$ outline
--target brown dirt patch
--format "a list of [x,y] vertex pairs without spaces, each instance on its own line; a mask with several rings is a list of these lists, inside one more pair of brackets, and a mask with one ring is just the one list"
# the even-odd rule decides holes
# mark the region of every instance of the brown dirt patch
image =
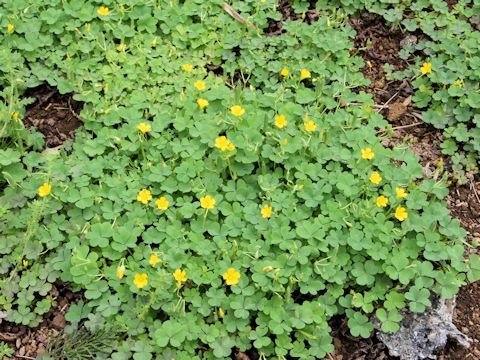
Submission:
[[458,0],[445,0],[445,1],[447,4],[449,10],[452,10],[454,6],[458,3]]
[[462,227],[466,229],[468,233],[469,240],[477,239],[476,240],[480,241],[480,180],[463,186],[453,187],[450,189],[450,193],[447,197],[448,205],[452,216],[460,220]]
[[417,40],[417,36],[413,34],[403,33],[397,30],[393,30],[391,26],[387,24],[381,16],[369,13],[363,13],[358,16],[360,17],[350,20],[350,24],[356,32],[356,36],[354,40],[355,48],[352,52],[362,57],[365,62],[365,66],[361,70],[365,77],[371,81],[370,88],[362,89],[373,94],[375,102],[380,104],[386,102],[391,96],[388,92],[389,88],[398,88],[401,96],[406,97],[412,94],[411,87],[401,86],[402,81],[390,82],[386,81],[385,77],[384,64],[391,64],[394,70],[404,70],[409,64],[409,62],[400,58],[398,54],[402,47],[409,43],[415,43]]
[[29,328],[24,325],[19,325],[4,321],[0,323],[0,340],[8,343],[15,351],[13,359],[30,358],[35,358],[45,353],[49,342],[53,338],[57,337],[66,325],[64,316],[70,306],[78,301],[82,298],[81,294],[74,293],[69,286],[61,283],[55,283],[51,291],[50,289],[49,295],[56,299],[57,304],[45,314],[43,322],[37,328]]
[[455,343],[448,344],[443,356],[443,359],[448,360],[480,360],[480,282],[476,282],[466,287],[462,288],[457,297],[457,304],[454,313],[454,322],[458,329],[471,338],[472,342],[470,349],[465,349]]
[[422,35],[418,34],[404,33],[394,29],[379,15],[367,13],[362,13],[358,18],[350,20],[350,24],[355,30],[357,34],[354,40],[355,48],[352,52],[359,55],[364,59],[365,65],[361,70],[365,77],[371,81],[370,86],[358,90],[372,94],[375,104],[375,109],[391,122],[394,132],[393,137],[384,142],[384,146],[391,146],[407,143],[419,157],[427,176],[433,171],[434,166],[442,156],[439,146],[443,139],[441,132],[429,125],[423,123],[421,119],[421,112],[412,105],[411,98],[414,92],[408,80],[387,80],[383,65],[390,64],[394,71],[403,70],[409,66],[411,60],[404,60],[399,57],[399,52],[404,46],[417,42]]
[[290,0],[280,0],[277,9],[282,15],[282,20],[277,21],[270,19],[268,23],[268,27],[264,30],[264,34],[268,36],[278,36],[287,31],[283,27],[283,23],[288,20],[295,20],[302,19],[309,24],[311,24],[316,21],[319,17],[319,13],[316,9],[317,0],[309,0],[309,7],[305,14],[296,14]]
[[55,147],[61,145],[65,140],[74,138],[76,129],[84,124],[79,115],[84,103],[73,100],[72,94],[61,95],[58,90],[45,85],[27,90],[25,96],[34,98],[35,102],[27,107],[24,121],[27,128],[34,128],[44,135],[45,143],[45,147]]
[[385,345],[374,336],[367,339],[352,336],[349,331],[346,317],[336,316],[330,322],[330,326],[332,330],[331,335],[332,336],[335,349],[333,353],[326,359],[345,360],[368,360],[397,359],[397,357],[392,357],[388,354],[388,350]]

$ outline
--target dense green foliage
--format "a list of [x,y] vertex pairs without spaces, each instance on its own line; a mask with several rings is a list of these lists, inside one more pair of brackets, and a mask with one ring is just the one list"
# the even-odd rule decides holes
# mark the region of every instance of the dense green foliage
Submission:
[[[420,313],[429,305],[432,292],[450,299],[466,281],[480,278],[480,258],[465,258],[465,232],[450,215],[443,199],[448,192],[444,180],[425,179],[416,157],[407,147],[384,148],[376,130],[389,127],[386,121],[371,109],[372,97],[354,90],[367,83],[359,71],[363,60],[349,54],[354,34],[342,14],[327,9],[313,25],[300,21],[286,21],[284,34],[270,38],[262,33],[270,20],[281,18],[273,1],[233,1],[232,6],[258,28],[237,22],[221,8],[222,1],[160,1],[130,0],[123,3],[82,1],[8,0],[0,4],[0,26],[5,35],[0,46],[0,65],[2,145],[0,156],[3,192],[0,201],[0,306],[8,312],[6,320],[36,326],[55,301],[48,293],[56,279],[84,291],[85,300],[71,306],[66,318],[74,327],[82,323],[93,332],[108,324],[125,334],[112,355],[112,359],[144,359],[159,358],[193,359],[229,358],[234,346],[242,351],[255,347],[263,358],[321,358],[333,350],[327,319],[345,313],[353,336],[370,336],[375,315],[381,322],[383,331],[396,331],[403,307]],[[64,93],[75,92],[75,99],[85,102],[81,115],[85,122],[73,142],[66,142],[61,150],[42,150],[41,136],[23,130],[22,118],[28,101],[20,97],[26,89],[47,82]],[[222,65],[223,76],[206,71],[207,64]],[[308,2],[297,1],[295,5],[300,11]]]

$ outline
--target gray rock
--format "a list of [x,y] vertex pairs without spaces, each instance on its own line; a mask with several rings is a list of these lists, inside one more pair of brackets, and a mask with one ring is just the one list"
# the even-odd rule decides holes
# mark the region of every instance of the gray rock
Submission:
[[433,353],[444,348],[448,338],[453,338],[461,345],[468,348],[472,340],[458,330],[452,322],[453,315],[453,311],[455,304],[455,300],[446,300],[435,297],[432,301],[432,307],[425,312],[420,314],[408,312],[401,313],[404,317],[400,325],[400,330],[394,334],[383,333],[380,329],[380,322],[376,321],[377,336],[389,349],[390,355],[399,357],[404,360],[437,359]]

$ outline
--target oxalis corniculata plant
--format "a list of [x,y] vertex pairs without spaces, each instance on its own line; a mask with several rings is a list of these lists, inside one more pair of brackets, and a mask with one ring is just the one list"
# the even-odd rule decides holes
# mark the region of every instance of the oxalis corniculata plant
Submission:
[[389,63],[384,66],[389,78],[410,81],[415,93],[413,97],[414,105],[423,111],[423,121],[442,131],[444,140],[441,146],[442,152],[451,162],[450,180],[460,185],[473,182],[475,177],[479,172],[480,146],[480,35],[480,0],[462,0],[448,3],[442,0],[399,0],[386,2],[370,0],[353,1],[347,0],[319,2],[320,8],[333,10],[340,7],[347,14],[352,14],[357,11],[369,11],[381,15],[396,30],[400,30],[406,34],[413,33],[419,38],[417,43],[405,45],[398,54],[402,59],[414,59],[412,66],[403,71],[394,72]]
[[[406,147],[384,148],[377,131],[389,125],[373,108],[371,96],[353,90],[368,83],[361,74],[362,60],[349,54],[354,34],[341,12],[324,11],[312,25],[299,21],[284,21],[282,36],[264,36],[269,20],[280,20],[276,1],[233,1],[230,5],[247,21],[243,24],[224,11],[221,1],[44,1],[9,1],[0,4],[1,57],[18,60],[1,67],[2,125],[12,131],[0,153],[3,193],[0,200],[1,230],[0,303],[10,321],[35,327],[56,301],[48,293],[57,279],[84,293],[84,299],[70,306],[66,318],[73,328],[81,324],[94,333],[107,325],[123,333],[109,355],[112,359],[199,359],[230,358],[233,349],[243,352],[253,348],[261,358],[322,358],[333,350],[328,319],[341,313],[347,316],[351,335],[369,337],[376,317],[385,332],[397,331],[403,309],[423,313],[434,293],[450,299],[465,282],[479,279],[479,256],[467,256],[464,229],[451,217],[443,199],[448,192],[444,181],[424,178],[416,156]],[[21,96],[26,89],[45,82],[85,103],[80,115],[84,122],[74,141],[66,143],[63,151],[40,151],[42,142],[22,128],[26,101]],[[223,68],[223,76],[206,71],[208,63]]]

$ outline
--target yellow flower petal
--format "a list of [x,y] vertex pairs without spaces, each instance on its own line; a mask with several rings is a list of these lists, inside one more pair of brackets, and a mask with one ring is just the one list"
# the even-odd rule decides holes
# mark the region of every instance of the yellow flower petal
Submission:
[[395,213],[395,218],[397,218],[401,222],[407,219],[408,215],[408,214],[407,210],[403,207],[397,207]]
[[48,183],[45,183],[39,187],[38,190],[38,195],[41,197],[45,197],[49,195],[51,193],[52,187],[53,186]]
[[305,80],[303,79],[311,78],[311,72],[306,69],[301,69],[300,76],[300,80]]
[[137,130],[144,134],[150,132],[151,130],[151,125],[141,122],[138,126],[137,124]]
[[198,98],[200,99],[197,99],[197,103],[200,108],[201,109],[202,109],[206,108],[209,104],[208,100],[202,98]]
[[174,278],[177,282],[178,283],[186,282],[187,280],[186,270],[182,270],[178,268],[174,271],[173,276]]
[[370,182],[377,185],[381,183],[382,179],[382,178],[378,171],[377,173],[376,171],[372,173],[370,177]]
[[152,196],[150,191],[146,189],[141,189],[137,195],[137,201],[142,202],[140,203],[147,204],[151,199],[152,201]]
[[388,198],[384,196],[378,196],[376,199],[376,203],[377,207],[386,207],[388,203]]
[[375,154],[370,147],[368,147],[361,150],[361,155],[362,159],[371,160],[374,158]]
[[240,106],[241,105],[235,105],[231,107],[230,110],[233,115],[238,117],[243,115],[245,113],[245,109]]
[[276,115],[275,118],[275,126],[280,129],[285,127],[288,123],[285,116],[283,115]]
[[116,275],[118,279],[122,279],[124,277],[126,269],[125,270],[125,266],[122,265],[120,266],[116,269]]
[[158,209],[163,210],[165,210],[164,211],[168,209],[170,202],[163,196],[156,200],[156,202],[155,203]]
[[304,121],[304,125],[305,129],[307,132],[311,132],[315,131],[317,126],[313,120],[309,120],[309,117],[307,112],[305,115]]
[[221,150],[222,151],[231,151],[235,150],[235,147],[226,136],[220,136],[216,138],[215,143],[215,147]]
[[233,268],[228,268],[226,272],[223,274],[223,278],[225,281],[227,285],[234,285],[238,284],[240,277],[240,273]]
[[261,212],[262,218],[266,219],[271,217],[272,213],[272,207],[270,205],[266,204],[261,208]]
[[209,195],[204,196],[206,197],[201,197],[200,200],[200,204],[202,208],[207,209],[212,209],[214,208],[216,204],[216,200],[211,196]]
[[206,85],[204,81],[200,80],[199,80],[195,82],[194,85],[197,90],[204,90],[206,87]]
[[430,73],[431,73],[432,69],[432,64],[429,62],[425,62],[420,69],[420,70],[423,75]]
[[402,187],[397,187],[396,190],[396,197],[400,199],[401,198],[405,198],[409,195],[408,194]]
[[110,11],[107,7],[103,6],[101,6],[97,9],[97,13],[101,16],[105,16],[109,15]]
[[151,254],[149,260],[149,264],[154,267],[155,266],[160,262],[160,259],[158,255],[156,254]]
[[133,282],[136,287],[140,289],[148,285],[148,274],[144,273],[138,273],[134,275],[134,279]]

